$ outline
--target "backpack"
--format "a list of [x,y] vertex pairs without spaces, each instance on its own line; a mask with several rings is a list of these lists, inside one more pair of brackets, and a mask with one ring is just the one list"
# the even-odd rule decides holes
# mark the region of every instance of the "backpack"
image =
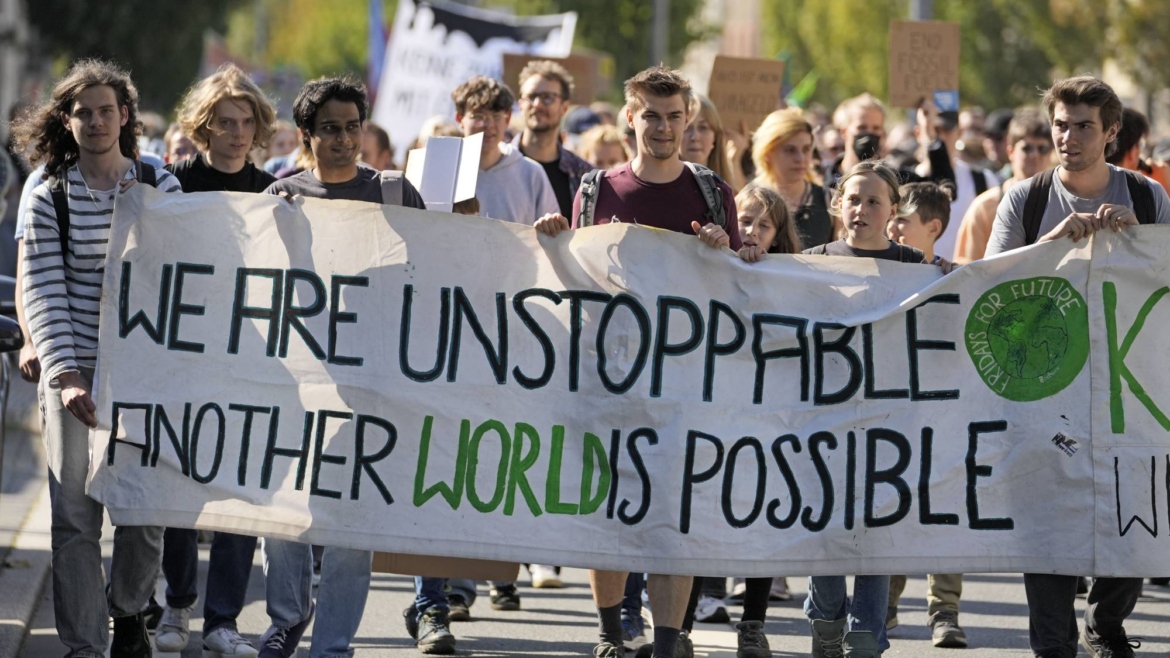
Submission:
[[[1034,244],[1038,240],[1040,227],[1049,199],[1053,183],[1053,176],[1055,169],[1049,169],[1031,178],[1032,183],[1024,207],[1023,219],[1026,245]],[[1126,176],[1126,181],[1133,205],[1134,212],[1140,224],[1146,225],[1155,223],[1155,207],[1153,194],[1144,176],[1134,171],[1122,170]]]
[[[47,180],[52,198],[58,227],[60,235],[61,251],[62,259],[68,251],[68,244],[70,225],[70,216],[64,178],[53,176]],[[144,166],[142,162],[136,159],[134,163],[135,179],[139,182],[153,187],[157,187],[156,169],[152,166]]]
[[395,205],[399,206],[403,205],[404,197],[404,172],[398,171],[387,170],[380,173],[382,201],[383,205]]
[[[714,171],[702,165],[686,162],[687,166],[695,176],[707,207],[704,217],[722,228],[727,228],[727,219],[724,215],[722,180]],[[583,176],[580,185],[580,208],[577,219],[577,228],[592,226],[599,193],[600,180],[604,172],[595,169]]]

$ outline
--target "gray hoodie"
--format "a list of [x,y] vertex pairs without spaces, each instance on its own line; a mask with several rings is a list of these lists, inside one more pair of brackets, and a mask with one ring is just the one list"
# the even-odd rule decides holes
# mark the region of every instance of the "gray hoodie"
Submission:
[[507,143],[500,143],[499,147],[504,155],[493,167],[479,172],[476,189],[476,195],[481,206],[480,216],[531,225],[544,214],[560,212],[554,191],[541,165],[535,161],[522,155],[518,149]]

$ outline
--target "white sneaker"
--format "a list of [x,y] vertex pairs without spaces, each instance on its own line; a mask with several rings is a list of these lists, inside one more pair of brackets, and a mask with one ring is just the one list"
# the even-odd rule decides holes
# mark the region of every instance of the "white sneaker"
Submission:
[[742,578],[734,578],[732,590],[726,600],[737,605],[742,604],[746,591],[746,579]]
[[203,638],[203,658],[235,657],[239,656],[252,657],[258,656],[258,650],[248,641],[241,636],[236,629],[229,627],[219,627]]
[[538,589],[558,589],[563,587],[563,583],[554,566],[533,564],[529,566],[531,576],[532,587]]
[[701,596],[698,602],[695,612],[695,621],[703,623],[728,623],[730,619],[723,600],[707,596]]
[[155,634],[155,642],[157,650],[161,652],[182,652],[186,647],[190,639],[189,624],[190,614],[194,606],[186,608],[173,608],[166,605]]
[[782,577],[773,577],[769,597],[769,601],[791,601],[793,597],[788,588],[786,578]]

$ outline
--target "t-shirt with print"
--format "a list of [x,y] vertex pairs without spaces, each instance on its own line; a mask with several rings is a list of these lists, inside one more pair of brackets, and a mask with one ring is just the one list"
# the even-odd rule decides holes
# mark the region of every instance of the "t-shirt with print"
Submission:
[[204,155],[200,153],[193,157],[177,162],[168,164],[165,168],[179,179],[184,191],[188,193],[218,191],[261,193],[276,180],[274,176],[258,168],[250,162],[246,162],[243,168],[234,173],[227,173],[216,169],[208,164]]
[[[301,195],[306,197],[339,200],[354,200],[382,204],[381,176],[379,171],[359,164],[357,177],[342,183],[330,183],[322,182],[313,174],[313,170],[308,170],[287,178],[278,180],[264,191],[270,194],[280,194]],[[415,187],[404,176],[402,180],[403,190],[403,207],[425,209],[425,203]]]
[[[96,367],[99,320],[105,262],[118,186],[107,190],[94,190],[89,187],[75,164],[64,173],[65,189],[70,215],[67,254],[62,255],[60,231],[48,181],[38,184],[31,194],[26,220],[23,272],[23,300],[30,333],[38,354],[46,381],[52,381],[63,372]],[[165,192],[181,192],[181,186],[177,178],[165,170],[156,169],[156,189]],[[130,166],[121,180],[135,180],[135,166]]]
[[[598,190],[594,216],[594,225],[622,222],[663,229],[691,235],[695,234],[691,225],[695,220],[701,225],[708,224],[707,205],[695,176],[689,167],[683,167],[681,175],[670,183],[653,183],[642,180],[635,175],[630,162],[602,174],[598,180]],[[738,226],[734,194],[730,186],[720,180],[726,222],[724,228],[730,240],[731,250],[738,251],[742,246]],[[576,228],[582,197],[579,190],[573,205],[572,226]]]
[[[1072,213],[1095,213],[1104,204],[1121,205],[1132,208],[1133,202],[1129,193],[1126,171],[1109,164],[1110,180],[1104,194],[1094,199],[1085,199],[1074,195],[1061,183],[1059,166],[1052,174],[1052,186],[1048,201],[1037,235],[1041,237],[1051,231]],[[1026,246],[1026,236],[1024,224],[1024,208],[1035,177],[1013,185],[1005,194],[998,207],[985,255],[989,256]],[[1170,201],[1165,190],[1154,181],[1146,179],[1153,193],[1156,224],[1170,224]]]
[[876,250],[858,249],[849,245],[844,238],[821,246],[803,250],[803,254],[870,258],[910,263],[927,263],[924,254],[919,250],[890,241],[889,246],[884,249]]

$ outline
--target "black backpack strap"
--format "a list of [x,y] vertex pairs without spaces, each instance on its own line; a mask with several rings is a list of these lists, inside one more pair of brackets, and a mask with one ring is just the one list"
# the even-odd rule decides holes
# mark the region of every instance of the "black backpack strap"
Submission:
[[1126,176],[1126,180],[1133,206],[1133,210],[1140,225],[1155,224],[1156,213],[1153,193],[1146,178],[1138,172],[1127,170],[1123,170]]
[[985,192],[988,188],[985,171],[983,169],[973,167],[971,168],[972,180],[974,185],[976,197]]
[[138,182],[149,185],[152,187],[157,187],[157,174],[155,168],[147,165],[139,160],[134,160],[135,177]]
[[1038,240],[1040,228],[1049,199],[1053,182],[1054,169],[1049,169],[1031,178],[1031,186],[1025,203],[1023,221],[1025,233],[1025,245],[1032,245]]
[[594,222],[594,214],[599,194],[600,180],[604,172],[598,169],[594,169],[583,176],[579,187],[580,202],[576,222],[577,228],[592,226]]
[[61,253],[63,260],[67,252],[70,226],[70,215],[64,177],[50,176],[47,180],[55,212],[59,234]]
[[715,172],[708,168],[691,162],[685,162],[687,166],[695,176],[707,207],[706,217],[710,221],[725,229],[727,225],[727,219],[724,215],[723,198],[723,192],[720,184],[722,180]]

